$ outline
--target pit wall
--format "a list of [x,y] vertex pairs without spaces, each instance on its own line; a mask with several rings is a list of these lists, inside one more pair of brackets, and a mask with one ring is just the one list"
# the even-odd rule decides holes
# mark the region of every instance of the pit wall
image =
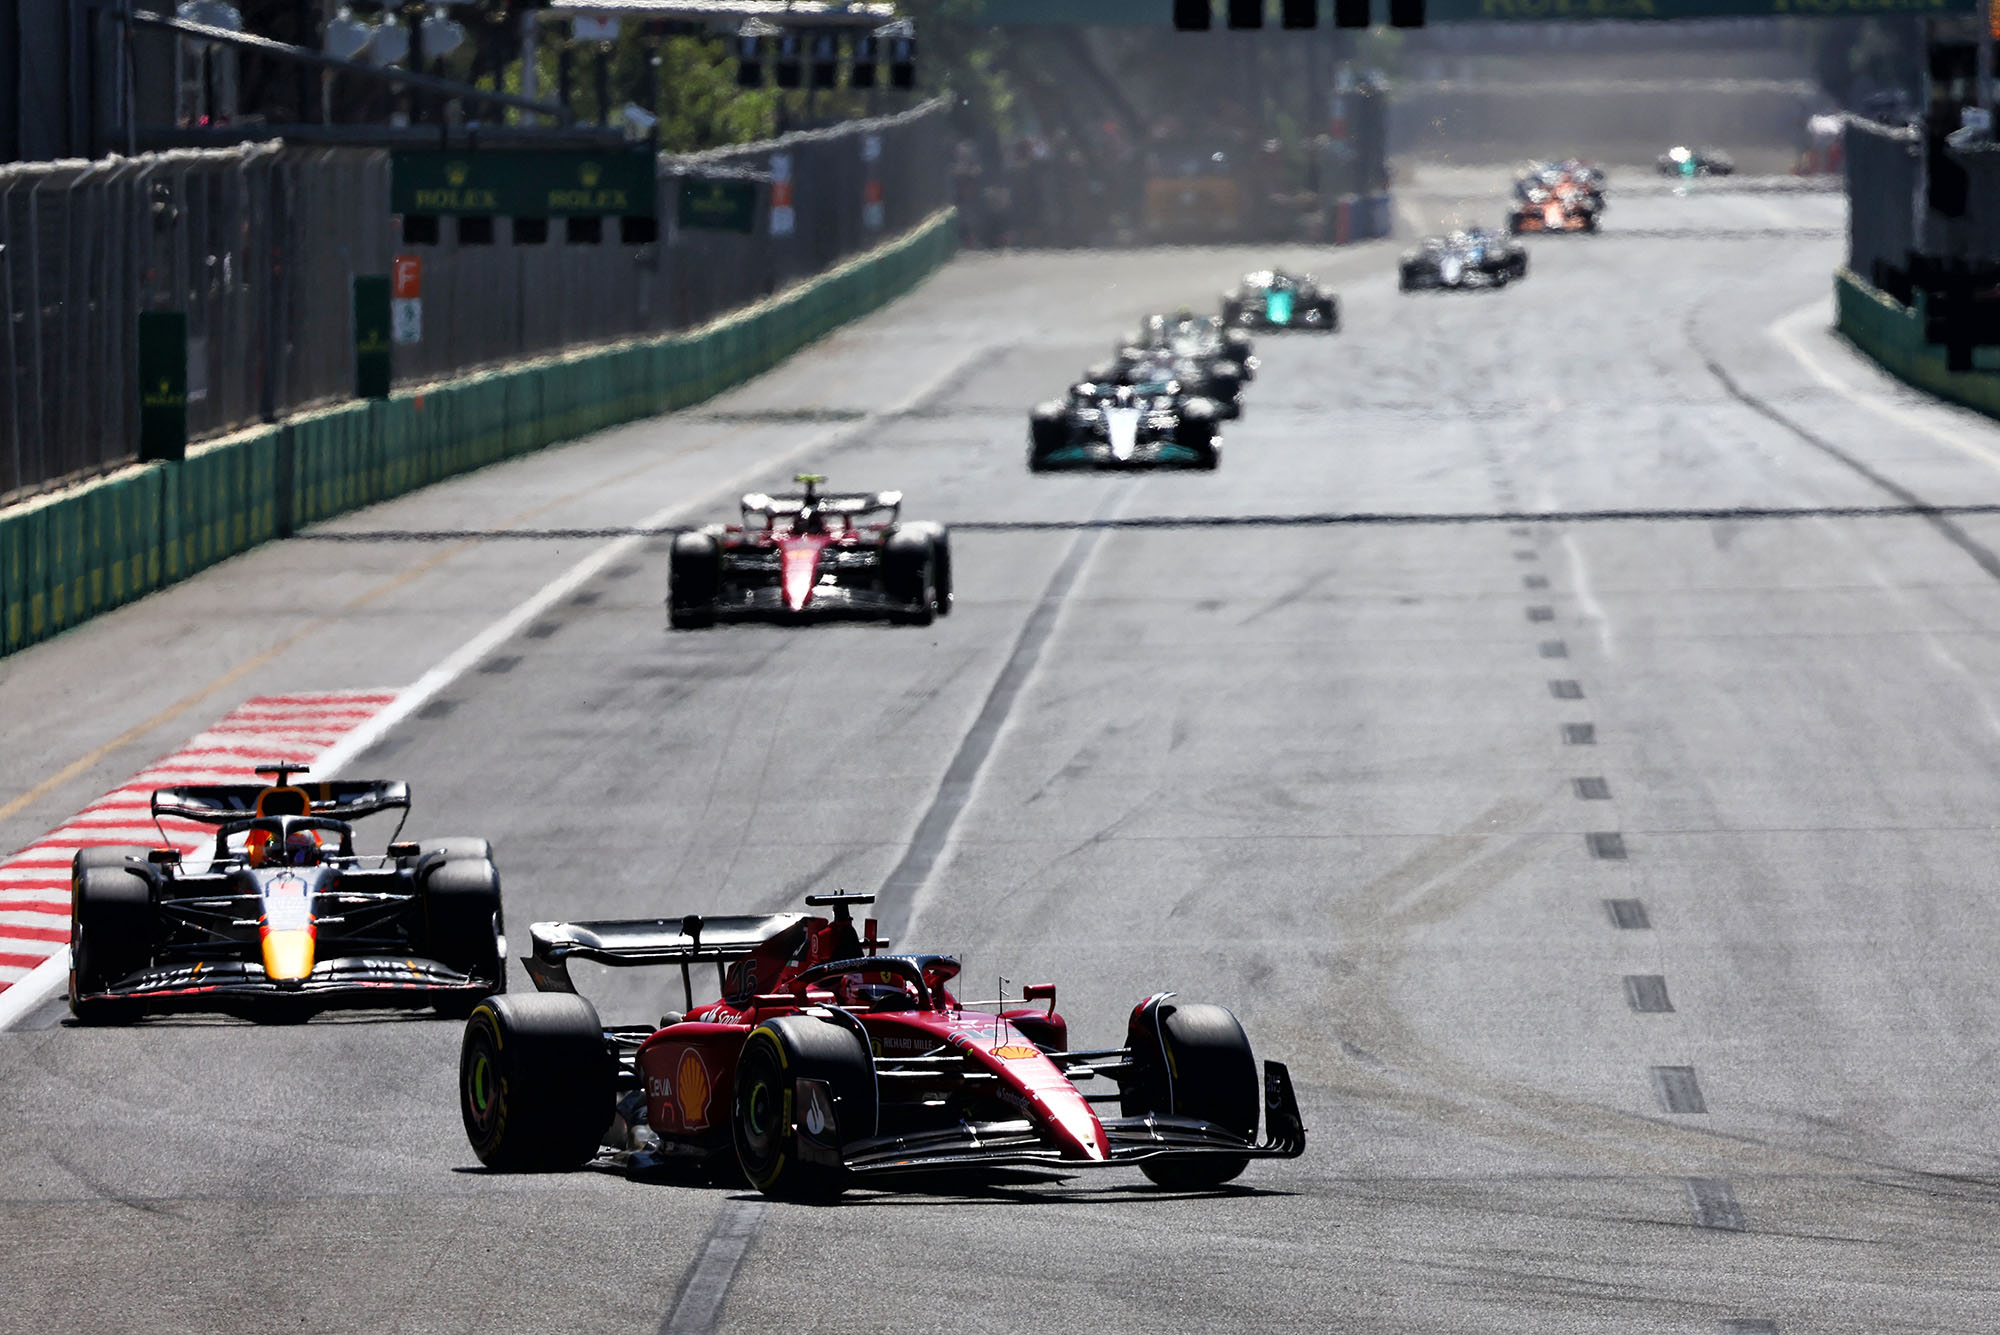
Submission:
[[1889,372],[1918,389],[2000,419],[2000,378],[1993,373],[2000,368],[2000,348],[1974,348],[1974,371],[1960,374],[1946,369],[1944,348],[1924,341],[1922,311],[1902,305],[1844,266],[1835,273],[1836,327],[1850,341]]
[[0,511],[0,654],[12,653],[298,527],[468,471],[617,425],[698,403],[767,370],[839,326],[877,309],[912,288],[947,261],[957,248],[956,218],[947,208],[891,242],[773,297],[701,328],[578,351],[405,391],[387,400],[350,403],[190,448],[185,462],[140,464],[88,484]]

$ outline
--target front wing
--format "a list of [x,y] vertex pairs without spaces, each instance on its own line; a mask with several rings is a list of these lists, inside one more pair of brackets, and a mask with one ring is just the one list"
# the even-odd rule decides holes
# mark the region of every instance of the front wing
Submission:
[[1201,468],[1204,464],[1204,458],[1193,449],[1171,440],[1142,441],[1136,444],[1131,455],[1121,460],[1107,440],[1087,440],[1072,443],[1053,450],[1035,461],[1037,467],[1043,469],[1104,469],[1111,470],[1168,467]]
[[1268,1060],[1264,1064],[1266,1138],[1253,1144],[1220,1126],[1194,1118],[1156,1115],[1102,1120],[1111,1152],[1105,1160],[1082,1160],[1066,1157],[1038,1136],[1028,1120],[960,1126],[934,1132],[872,1139],[850,1144],[840,1158],[843,1167],[855,1174],[898,1173],[1007,1167],[1042,1167],[1062,1170],[1130,1166],[1154,1158],[1222,1155],[1237,1158],[1298,1158],[1305,1150],[1305,1130],[1285,1064]]
[[725,583],[712,605],[713,614],[720,620],[768,620],[801,621],[818,619],[892,617],[917,611],[913,605],[879,590],[835,584],[816,586],[803,609],[795,611],[789,607],[780,588],[774,585],[756,586],[732,586]]
[[103,991],[83,994],[82,1000],[115,1000],[147,1012],[230,1011],[304,1000],[324,1009],[418,1006],[452,995],[482,995],[492,990],[491,985],[434,961],[411,957],[354,956],[320,959],[308,979],[282,984],[269,980],[261,964],[243,961],[167,965],[138,971]]

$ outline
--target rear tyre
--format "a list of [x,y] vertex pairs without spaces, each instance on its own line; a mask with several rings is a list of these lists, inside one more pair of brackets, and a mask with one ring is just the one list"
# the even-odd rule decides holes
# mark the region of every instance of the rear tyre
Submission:
[[595,1008],[586,999],[566,992],[492,997],[478,1003],[469,1017],[461,1049],[460,1090],[462,1121],[475,1154],[486,1167],[503,1172],[564,1171],[580,1167],[594,1157],[615,1112],[615,1073]]
[[[1127,1116],[1155,1113],[1202,1119],[1250,1142],[1256,1138],[1262,1088],[1249,1042],[1234,1014],[1217,1005],[1181,1003],[1169,999],[1146,1003],[1135,1013],[1127,1031],[1134,1071],[1121,1088],[1121,1111]],[[1248,1159],[1222,1153],[1142,1161],[1142,1172],[1157,1185],[1178,1189],[1210,1189],[1234,1179],[1247,1168]]]
[[449,861],[492,861],[492,849],[490,842],[482,838],[468,837],[443,837],[422,843],[416,864],[420,877],[428,875],[430,870]]
[[[424,915],[422,949],[430,959],[472,977],[490,993],[503,993],[506,988],[505,964],[501,954],[501,936],[504,926],[500,878],[490,859],[462,858],[436,863],[419,873],[420,898]],[[446,1013],[467,1014],[478,1002],[477,996],[441,999],[437,1008]]]
[[1224,322],[1229,325],[1238,325],[1242,321],[1244,313],[1244,306],[1242,302],[1231,297],[1225,297],[1222,302],[1221,315]]
[[79,850],[72,862],[73,907],[69,1004],[73,1016],[83,1024],[128,1023],[140,1014],[143,1006],[128,998],[92,997],[86,994],[102,991],[152,963],[153,914],[149,876],[143,869],[148,849],[136,846]]
[[670,551],[668,606],[670,625],[677,629],[699,628],[713,625],[715,618],[714,606],[720,590],[720,547],[711,535],[699,532],[676,535]]
[[938,577],[934,536],[926,526],[901,527],[888,540],[883,550],[882,567],[884,589],[893,600],[903,605],[896,617],[907,624],[930,625],[938,611]]
[[1202,387],[1202,396],[1210,399],[1216,404],[1218,416],[1229,419],[1241,416],[1240,398],[1243,381],[1241,369],[1235,362],[1218,362],[1209,369]]
[[840,1157],[845,1145],[876,1134],[877,1107],[875,1077],[869,1048],[852,1029],[810,1016],[785,1016],[758,1025],[744,1042],[737,1066],[732,1104],[732,1130],[739,1161],[750,1184],[769,1197],[826,1201],[840,1195],[848,1178]]
[[1329,297],[1323,302],[1323,328],[1328,332],[1335,332],[1339,327],[1339,307],[1336,299]]

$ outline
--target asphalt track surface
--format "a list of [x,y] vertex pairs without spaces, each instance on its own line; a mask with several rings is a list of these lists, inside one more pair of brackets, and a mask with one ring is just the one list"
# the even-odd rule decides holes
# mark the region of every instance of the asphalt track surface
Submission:
[[[1149,306],[1203,303],[1258,254],[1224,250],[966,256],[907,299],[717,403],[492,469],[330,524],[348,532],[654,527],[723,515],[734,492],[811,467],[842,485],[903,487],[913,516],[978,521],[1385,512],[1479,522],[970,531],[956,539],[959,610],[933,627],[665,629],[663,538],[283,542],[0,663],[0,843],[18,848],[252,694],[409,685],[610,541],[625,544],[416,708],[348,772],[408,778],[418,799],[411,835],[484,834],[496,841],[515,943],[536,918],[788,910],[810,889],[878,889],[909,945],[963,953],[969,980],[1055,981],[1080,1043],[1116,1043],[1130,1005],[1160,987],[1235,1008],[1261,1055],[1289,1060],[1313,1139],[1303,1160],[1257,1164],[1228,1195],[1166,1194],[1123,1172],[936,1184],[933,1193],[854,1193],[837,1209],[763,1205],[741,1188],[480,1172],[455,1111],[455,1023],[331,1017],[293,1028],[201,1019],[82,1031],[42,1004],[0,1041],[0,1330],[662,1330],[1989,1331],[2000,1324],[1991,1241],[2000,1222],[1994,810],[2000,809],[2000,518],[1910,513],[1909,505],[2000,503],[2000,429],[1897,389],[1826,332],[1843,207],[1835,194],[1720,189],[1615,193],[1603,236],[1535,240],[1529,280],[1504,292],[1399,296],[1387,244],[1309,258],[1342,292],[1342,333],[1272,339],[1215,475],[1029,476],[1024,416]],[[1408,222],[1494,215],[1502,177],[1469,171],[1420,179],[1400,201]],[[648,1018],[675,989],[633,976],[584,979],[610,1018]],[[1688,513],[1576,524],[1505,515],[1638,509]]]

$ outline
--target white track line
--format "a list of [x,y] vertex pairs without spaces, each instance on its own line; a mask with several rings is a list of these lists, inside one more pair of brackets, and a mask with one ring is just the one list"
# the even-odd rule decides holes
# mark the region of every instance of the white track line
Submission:
[[[1765,331],[1822,386],[1901,428],[1922,434],[2000,472],[2000,452],[1984,440],[1954,429],[1939,419],[1941,409],[1952,414],[1972,412],[1929,397],[1921,407],[1897,402],[1892,396],[1856,384],[1827,363],[1802,337],[1808,324],[1814,332],[1823,332],[1831,326],[1828,301],[1816,301],[1771,323]],[[1852,355],[1855,362],[1887,378],[1889,373],[1857,352]],[[1910,394],[1922,394],[1921,390],[1909,389]]]

